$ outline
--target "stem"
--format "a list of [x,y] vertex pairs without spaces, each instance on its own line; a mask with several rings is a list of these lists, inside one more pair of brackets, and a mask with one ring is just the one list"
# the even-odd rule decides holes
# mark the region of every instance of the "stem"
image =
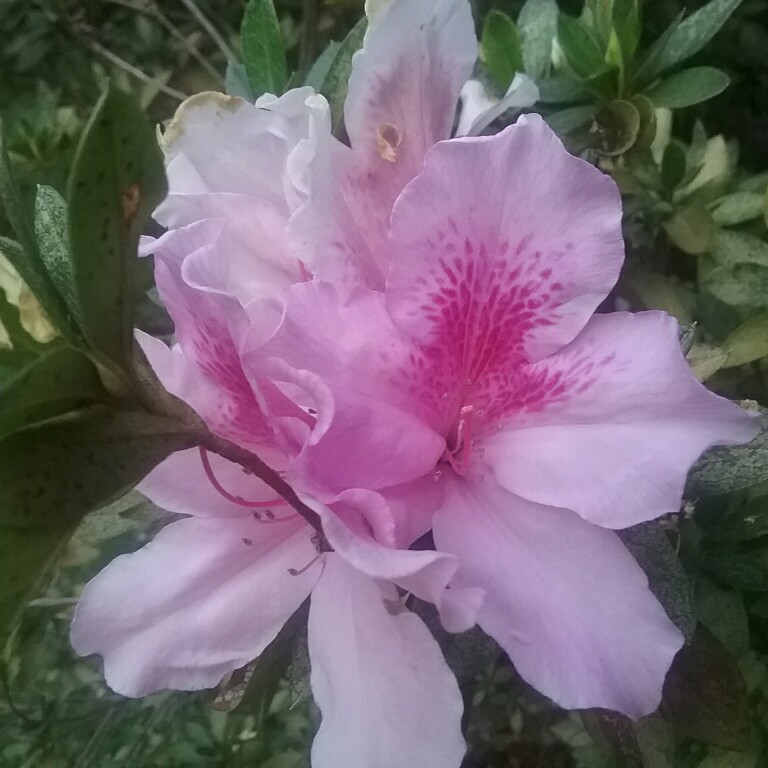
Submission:
[[218,31],[209,20],[201,11],[194,0],[180,0],[184,5],[208,34],[220,49],[227,60],[236,60],[237,58],[232,50]]
[[300,500],[291,486],[276,472],[255,455],[230,442],[209,433],[202,438],[201,445],[205,449],[239,465],[267,484],[292,506],[319,535],[325,541],[320,517]]

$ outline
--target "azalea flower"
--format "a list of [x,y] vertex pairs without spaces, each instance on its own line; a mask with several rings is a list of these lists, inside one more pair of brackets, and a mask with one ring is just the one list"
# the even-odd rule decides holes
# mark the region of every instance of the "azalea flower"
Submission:
[[[435,604],[448,631],[463,631],[477,622],[502,645],[525,678],[564,707],[609,707],[637,717],[654,709],[681,637],[647,587],[647,579],[612,530],[677,510],[686,471],[708,444],[747,441],[755,426],[738,408],[716,397],[692,379],[678,348],[675,323],[662,314],[591,316],[617,279],[623,256],[618,191],[599,171],[569,155],[539,118],[523,119],[496,137],[450,139],[460,92],[472,72],[477,46],[466,0],[396,0],[368,4],[369,29],[354,62],[344,114],[350,146],[332,138],[326,101],[306,88],[250,103],[206,94],[186,102],[164,136],[171,192],[156,217],[169,231],[143,248],[155,254],[157,287],[176,324],[175,348],[139,334],[144,353],[167,388],[197,411],[214,434],[254,453],[283,475],[322,521],[322,537],[258,479],[220,457],[195,449],[170,456],[140,487],[158,505],[184,515],[138,552],[119,557],[85,587],[71,630],[75,650],[103,656],[106,681],[115,691],[137,697],[163,688],[206,689],[259,655],[308,596],[311,685],[323,718],[311,754],[315,768],[457,767],[462,760],[461,695],[433,637],[406,605],[409,593]],[[408,549],[431,530],[438,551]]]
[[356,486],[397,498],[403,483],[410,484],[411,494],[393,506],[401,548],[431,529],[437,551],[454,554],[461,564],[450,586],[483,590],[477,623],[503,647],[525,680],[566,708],[603,707],[638,718],[657,709],[667,669],[684,640],[649,589],[647,579],[614,531],[679,510],[687,471],[708,445],[750,441],[758,428],[749,413],[707,391],[691,374],[680,348],[678,323],[663,312],[592,314],[616,283],[623,258],[620,196],[613,182],[589,164],[568,154],[540,117],[530,115],[493,137],[458,139],[436,145],[427,154],[422,172],[404,189],[393,209],[386,251],[389,267],[384,293],[362,284],[351,290],[318,281],[292,286],[280,302],[282,321],[267,343],[254,344],[246,365],[251,376],[264,373],[324,393],[315,401],[320,418],[333,414],[289,464],[285,476],[319,500]]

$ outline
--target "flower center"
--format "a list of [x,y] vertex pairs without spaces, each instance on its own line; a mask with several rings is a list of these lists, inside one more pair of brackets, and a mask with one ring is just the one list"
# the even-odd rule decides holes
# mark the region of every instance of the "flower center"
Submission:
[[453,469],[458,475],[464,475],[468,467],[473,443],[475,436],[475,426],[478,413],[473,405],[465,405],[460,409],[458,421],[453,435],[448,439],[446,450],[442,457]]

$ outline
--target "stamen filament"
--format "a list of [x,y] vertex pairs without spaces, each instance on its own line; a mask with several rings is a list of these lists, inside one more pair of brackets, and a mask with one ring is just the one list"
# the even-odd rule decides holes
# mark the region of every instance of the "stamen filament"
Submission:
[[300,569],[289,568],[288,573],[293,576],[297,576],[302,574],[306,572],[309,568],[317,562],[324,553],[320,551],[310,562]]
[[[216,478],[212,468],[208,454],[205,448],[200,446],[199,451],[204,470],[207,477],[216,491],[226,499],[231,502],[248,508],[265,508],[274,506],[287,504],[287,501],[281,498],[265,501],[249,501],[228,492],[219,482]],[[287,518],[276,518],[273,522]]]

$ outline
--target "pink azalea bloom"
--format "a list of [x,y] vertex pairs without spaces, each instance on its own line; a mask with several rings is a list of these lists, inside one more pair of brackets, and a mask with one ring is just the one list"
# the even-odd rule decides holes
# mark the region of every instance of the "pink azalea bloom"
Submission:
[[[176,324],[176,348],[141,335],[142,348],[167,388],[193,406],[214,433],[256,453],[284,475],[320,516],[331,552],[318,553],[312,529],[259,481],[223,459],[188,450],[172,456],[146,479],[141,489],[160,506],[185,515],[138,552],[118,558],[85,587],[72,627],[75,650],[103,655],[107,683],[133,697],[163,688],[206,689],[260,654],[308,595],[311,684],[323,720],[312,750],[314,768],[455,768],[462,760],[461,695],[434,639],[416,615],[398,608],[399,588],[437,605],[446,628],[458,632],[477,622],[504,647],[525,678],[564,707],[611,707],[636,717],[656,707],[667,668],[682,639],[648,589],[645,576],[612,530],[677,510],[687,469],[706,446],[750,439],[755,426],[741,410],[709,393],[690,376],[677,344],[676,325],[663,314],[591,316],[616,281],[623,257],[618,192],[598,170],[568,155],[539,118],[524,120],[494,138],[449,140],[457,101],[475,60],[476,41],[466,0],[395,0],[372,3],[364,49],[355,58],[345,116],[351,147],[331,138],[327,103],[307,88],[249,103],[210,94],[189,100],[165,136],[171,193],[156,215],[170,231],[146,248],[155,253],[157,286]],[[431,529],[438,552],[407,549]]]
[[592,314],[616,282],[623,259],[620,196],[612,181],[586,162],[569,155],[540,117],[531,115],[494,137],[451,140],[429,149],[423,169],[397,199],[391,219],[386,252],[389,269],[384,293],[362,285],[350,290],[317,281],[292,286],[281,301],[282,324],[265,344],[259,341],[247,357],[250,375],[265,374],[327,393],[315,402],[320,418],[329,422],[289,463],[286,476],[318,500],[359,485],[392,500],[397,546],[406,547],[431,528],[437,550],[455,555],[461,564],[450,586],[483,590],[477,623],[505,649],[524,679],[566,708],[604,707],[638,718],[657,708],[665,675],[683,639],[649,589],[647,579],[614,531],[679,510],[687,470],[708,445],[749,441],[757,430],[755,419],[735,405],[707,391],[690,372],[680,348],[678,323],[662,312]]

